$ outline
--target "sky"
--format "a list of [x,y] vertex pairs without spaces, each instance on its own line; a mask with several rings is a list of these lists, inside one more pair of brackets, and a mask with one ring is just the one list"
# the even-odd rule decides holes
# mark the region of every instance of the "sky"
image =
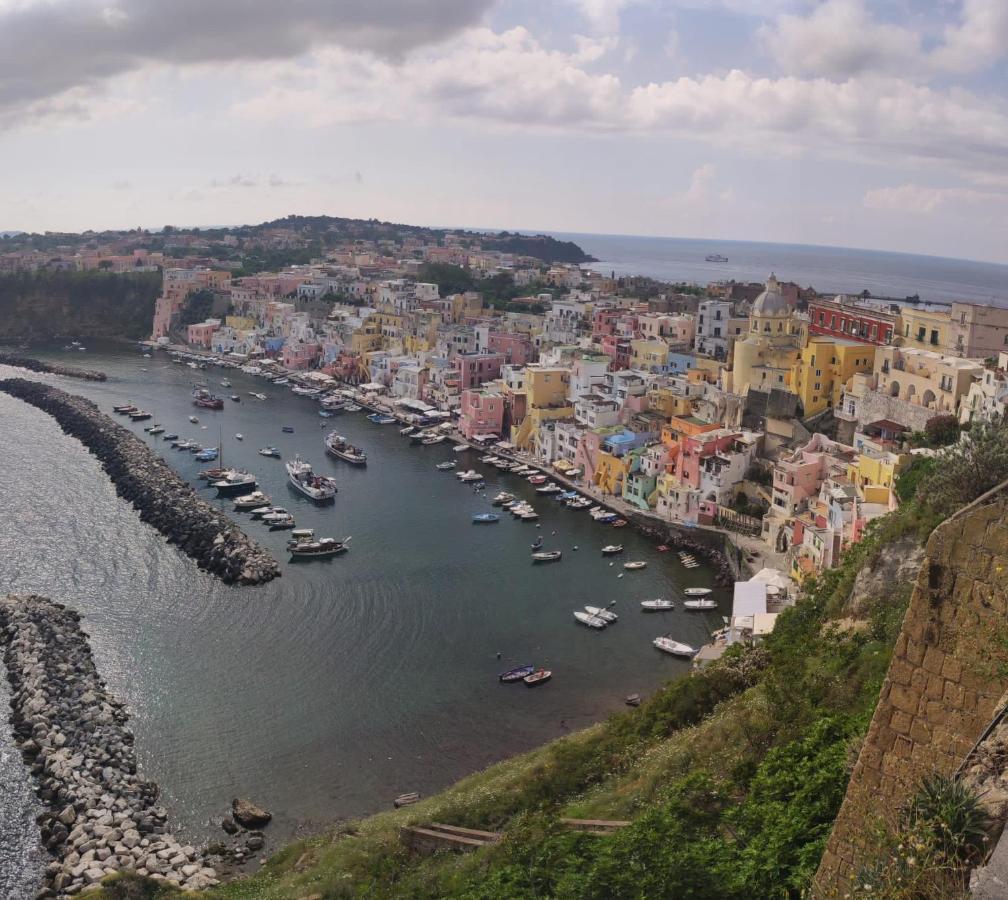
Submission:
[[1008,0],[285,0],[0,0],[0,229],[61,230],[253,223],[293,213],[370,217],[421,224],[796,242],[938,254],[1008,263]]

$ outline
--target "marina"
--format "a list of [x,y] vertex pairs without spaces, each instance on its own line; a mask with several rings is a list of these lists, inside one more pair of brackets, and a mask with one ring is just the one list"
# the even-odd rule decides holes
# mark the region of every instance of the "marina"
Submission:
[[[108,670],[111,687],[134,707],[138,741],[163,748],[144,770],[176,795],[172,806],[193,834],[230,802],[234,783],[282,813],[272,826],[280,835],[301,821],[367,813],[388,802],[388,794],[418,789],[425,795],[469,771],[563,733],[559,721],[578,728],[621,708],[628,694],[648,695],[664,680],[688,670],[689,660],[653,651],[655,634],[673,630],[677,639],[699,647],[728,606],[709,614],[669,610],[659,619],[638,613],[642,597],[680,597],[684,588],[712,586],[709,568],[687,569],[631,527],[619,531],[624,558],[650,563],[621,581],[601,551],[612,543],[606,525],[533,489],[525,474],[482,464],[475,450],[446,453],[459,442],[425,447],[346,408],[340,415],[339,434],[367,450],[368,466],[351,466],[326,454],[317,414],[320,401],[286,392],[265,404],[244,403],[205,413],[223,427],[222,465],[254,474],[258,488],[296,520],[296,526],[274,530],[196,477],[203,466],[189,453],[172,450],[166,434],[191,440],[202,432],[190,425],[192,373],[160,353],[145,361],[138,354],[92,350],[88,362],[109,373],[110,381],[69,384],[130,429],[196,489],[281,561],[282,578],[246,593],[215,582],[124,507],[85,450],[36,410],[0,394],[0,410],[26,440],[4,445],[12,477],[57,470],[76,488],[69,494],[14,496],[13,518],[0,528],[0,546],[9,562],[15,587],[55,594],[80,607]],[[317,473],[337,479],[337,502],[319,505],[288,486],[288,472],[258,450],[274,450],[284,462],[301,455]],[[349,549],[321,559],[291,558],[286,540],[302,527],[339,542],[352,533]],[[553,674],[538,692],[499,688],[498,673],[532,663]],[[571,633],[571,612],[588,604],[620,614],[618,625]],[[151,411],[167,433],[153,436],[110,409],[126,403]],[[530,544],[563,551],[560,563],[530,565]],[[262,381],[234,369],[226,376],[244,397]],[[448,454],[475,480],[465,482],[435,468]],[[473,527],[471,516],[496,511],[502,517],[491,529]],[[97,548],[114,544],[131,548],[128,558],[107,559]],[[88,528],[75,527],[73,512],[87,509]],[[321,779],[332,786],[337,802],[314,789]],[[465,751],[445,755],[443,747],[464,739]],[[58,523],[56,534],[36,530],[42,521]],[[471,590],[445,593],[445,579]],[[730,604],[729,593],[715,588],[713,598]],[[44,561],[36,551],[42,545],[55,547]]]

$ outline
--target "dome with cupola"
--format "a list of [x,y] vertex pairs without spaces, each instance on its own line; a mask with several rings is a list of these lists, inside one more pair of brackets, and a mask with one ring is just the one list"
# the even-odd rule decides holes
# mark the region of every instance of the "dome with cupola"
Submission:
[[757,318],[783,316],[789,316],[792,311],[790,305],[781,290],[780,283],[772,272],[766,283],[766,289],[758,295],[753,304],[752,315]]

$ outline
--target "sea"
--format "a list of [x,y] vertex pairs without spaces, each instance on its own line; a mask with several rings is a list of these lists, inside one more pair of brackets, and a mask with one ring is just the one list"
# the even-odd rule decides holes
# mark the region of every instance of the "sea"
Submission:
[[[958,300],[997,306],[1008,306],[1008,265],[935,256],[799,244],[549,232],[555,238],[573,241],[599,261],[589,266],[602,273],[637,274],[663,280],[705,285],[713,281],[765,282],[769,275],[826,293],[858,294],[866,290],[873,296],[901,299],[915,295],[928,302],[947,303]],[[718,254],[728,259],[726,263],[705,262],[705,256]]]
[[[218,823],[235,796],[248,797],[274,812],[269,846],[336,821],[390,808],[394,796],[411,790],[427,795],[476,770],[606,717],[631,693],[647,694],[688,670],[688,662],[661,654],[650,642],[664,633],[699,647],[729,609],[730,591],[715,590],[722,609],[706,613],[642,614],[641,599],[678,597],[686,586],[713,586],[708,568],[689,570],[630,528],[615,530],[536,492],[525,480],[480,463],[476,452],[453,453],[451,443],[414,447],[395,425],[375,426],[360,412],[322,419],[316,403],[242,372],[188,369],[160,353],[147,360],[135,348],[89,347],[86,354],[32,347],[35,356],[106,371],[104,384],[33,375],[85,396],[137,434],[201,492],[283,561],[281,578],[260,587],[229,587],[201,570],[121,501],[95,458],[42,412],[0,392],[0,496],[0,584],[5,592],[40,593],[77,607],[108,687],[128,704],[143,774],[158,783],[179,835],[195,841],[222,836]],[[256,472],[262,489],[320,536],[351,537],[349,552],[335,559],[287,562],[286,532],[271,532],[204,487],[196,474],[207,465],[143,432],[144,424],[113,416],[113,404],[141,404],[169,429],[208,445],[223,444],[224,462]],[[35,805],[25,771],[0,714],[0,897],[32,896],[39,870]],[[286,460],[298,454],[338,481],[336,504],[319,508],[288,487],[283,460],[261,457],[258,447],[276,445]],[[504,488],[530,501],[541,515],[538,526],[504,515],[496,525],[473,525],[471,515],[492,510],[488,499]],[[498,672],[526,662],[550,667],[554,678],[540,688],[498,684]],[[368,452],[366,469],[324,455],[323,436],[334,429]],[[571,615],[586,604],[614,607],[620,620],[602,633],[584,628]],[[486,490],[479,492],[434,467],[449,458],[486,473]],[[194,408],[191,395],[195,379],[221,394],[241,396],[219,412]],[[529,546],[541,534],[546,548],[564,551],[559,563],[533,565]],[[626,545],[615,565],[599,549],[613,541]],[[621,560],[646,560],[647,569],[623,574]],[[0,377],[26,373],[0,366]]]

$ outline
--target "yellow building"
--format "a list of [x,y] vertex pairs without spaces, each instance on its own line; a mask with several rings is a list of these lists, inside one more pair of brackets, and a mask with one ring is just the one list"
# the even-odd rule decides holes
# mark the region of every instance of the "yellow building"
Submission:
[[519,449],[531,449],[536,441],[542,422],[573,417],[574,409],[567,397],[571,372],[567,368],[532,365],[526,366],[523,372],[523,388],[514,394],[524,393],[526,413],[522,421],[512,426],[512,441]]
[[[909,453],[899,454],[891,452],[873,453],[862,452],[848,467],[848,477],[851,482],[863,489],[869,486],[885,488],[893,488],[897,477],[913,458]],[[871,502],[867,496],[865,495],[866,502]]]
[[944,352],[950,345],[951,320],[947,309],[943,312],[905,307],[900,312],[900,329],[897,333],[902,336],[902,346],[926,349],[936,352]]
[[754,301],[749,321],[749,331],[743,340],[736,340],[732,370],[726,380],[726,387],[735,394],[744,395],[750,390],[767,391],[772,389],[791,390],[791,375],[805,341],[807,330],[802,321],[795,316],[791,306],[782,293],[777,279],[771,274],[764,291]]
[[617,457],[607,452],[599,450],[597,465],[593,477],[594,483],[605,493],[612,495],[620,495],[631,458],[629,453],[623,457]]
[[350,351],[360,355],[382,348],[383,339],[380,326],[369,319],[351,336]]
[[650,410],[670,418],[674,416],[689,416],[692,412],[692,400],[688,397],[676,392],[668,386],[656,386],[649,389],[647,393],[648,406]]
[[225,319],[225,325],[239,331],[252,331],[256,326],[256,322],[252,317],[233,315],[228,315]]
[[875,345],[822,335],[812,335],[792,369],[790,378],[791,390],[800,397],[805,417],[813,416],[839,404],[843,391],[856,373],[870,373],[873,369],[876,349]]
[[669,349],[665,341],[657,339],[639,339],[631,341],[631,368],[647,372],[662,371],[666,366],[668,361]]

